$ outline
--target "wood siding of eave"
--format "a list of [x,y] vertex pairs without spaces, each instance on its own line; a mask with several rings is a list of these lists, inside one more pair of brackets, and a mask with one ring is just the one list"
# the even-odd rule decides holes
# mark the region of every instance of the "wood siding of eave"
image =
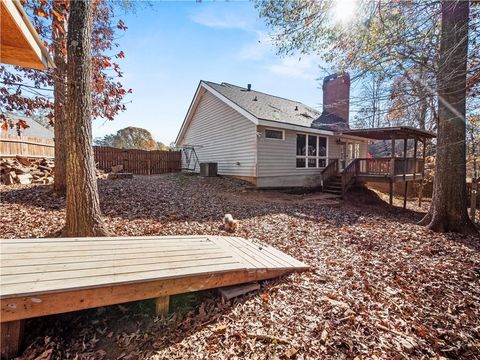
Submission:
[[[228,175],[252,177],[256,176],[256,125],[207,91],[202,97],[191,120],[181,144],[194,145],[199,162],[217,162],[219,175]],[[182,166],[186,165],[184,156],[182,156]],[[195,171],[200,171],[197,165]]]
[[[261,134],[258,139],[258,177],[277,176],[308,175],[313,175],[320,174],[322,168],[296,168],[296,133],[305,133],[291,130],[284,130],[284,140],[270,139],[265,139],[265,129],[270,127],[259,126],[257,131]],[[330,148],[335,145],[335,141],[334,137],[324,135],[320,135],[328,138],[328,146],[327,155],[330,156]],[[333,151],[335,156],[337,151]],[[319,135],[313,133],[310,135]]]

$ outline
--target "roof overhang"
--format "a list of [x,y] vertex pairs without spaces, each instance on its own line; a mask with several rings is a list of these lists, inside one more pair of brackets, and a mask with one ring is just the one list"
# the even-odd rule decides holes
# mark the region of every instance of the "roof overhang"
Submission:
[[437,136],[432,132],[428,131],[406,126],[401,126],[397,127],[373,128],[361,129],[357,129],[347,130],[340,132],[336,132],[336,134],[341,135],[348,135],[360,137],[369,139],[378,140],[403,139],[416,139],[434,138]]
[[48,52],[30,21],[21,4],[18,0],[0,0],[0,62],[2,63],[42,70],[46,69],[55,66]]
[[266,127],[270,127],[275,128],[291,130],[299,132],[303,132],[308,133],[325,135],[332,136],[334,135],[334,132],[326,130],[323,130],[305,126],[289,123],[264,119],[259,119],[258,125]]

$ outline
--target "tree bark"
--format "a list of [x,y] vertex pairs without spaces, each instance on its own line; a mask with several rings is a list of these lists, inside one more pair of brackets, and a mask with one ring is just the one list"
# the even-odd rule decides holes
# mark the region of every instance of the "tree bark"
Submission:
[[467,213],[466,162],[466,125],[465,121],[466,81],[466,66],[467,62],[469,1],[451,1],[443,0],[441,5],[442,17],[442,22],[440,46],[440,61],[437,81],[439,102],[437,151],[434,184],[434,194],[431,207],[423,222],[430,220],[427,225],[429,229],[439,232],[455,232],[471,234],[476,233],[476,229],[470,220]]
[[108,234],[101,217],[92,143],[92,127],[91,123],[92,111],[92,62],[91,58],[92,20],[92,0],[74,1],[70,3],[70,14],[68,23],[67,50],[67,73],[68,85],[67,92],[66,123],[65,127],[66,133],[67,164],[66,171],[66,223],[62,236],[103,236]]
[[54,60],[56,67],[54,70],[54,129],[55,151],[55,163],[54,191],[60,194],[65,194],[66,190],[66,175],[65,122],[65,103],[67,87],[66,78],[67,74],[66,61],[66,28],[67,4],[61,0],[54,0],[52,6],[57,14],[52,15],[52,37],[54,52]]

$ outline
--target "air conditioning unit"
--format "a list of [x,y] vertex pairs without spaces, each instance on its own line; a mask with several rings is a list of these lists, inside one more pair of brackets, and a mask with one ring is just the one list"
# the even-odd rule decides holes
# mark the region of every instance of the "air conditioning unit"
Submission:
[[206,162],[204,163],[200,163],[200,175],[206,177],[213,177],[217,176],[218,172],[218,163],[214,162]]

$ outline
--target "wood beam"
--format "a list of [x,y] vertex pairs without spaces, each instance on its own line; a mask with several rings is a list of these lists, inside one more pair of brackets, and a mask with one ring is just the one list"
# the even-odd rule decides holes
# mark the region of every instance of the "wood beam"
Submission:
[[157,298],[162,296],[178,294],[262,280],[278,277],[293,272],[289,270],[255,270],[242,269],[238,270],[219,273],[208,273],[200,275],[143,282],[82,289],[69,291],[40,294],[33,296],[23,296],[0,299],[1,313],[0,322],[5,322],[74,311],[147,299]]
[[18,321],[2,322],[0,325],[0,359],[10,359],[15,357],[19,355],[23,342],[24,326],[25,320],[16,320]]

